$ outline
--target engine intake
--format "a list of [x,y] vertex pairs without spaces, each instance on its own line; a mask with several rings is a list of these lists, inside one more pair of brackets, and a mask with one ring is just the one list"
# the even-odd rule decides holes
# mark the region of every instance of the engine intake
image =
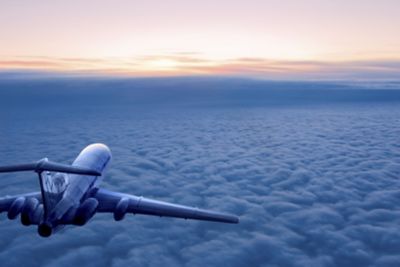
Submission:
[[76,212],[73,224],[81,226],[85,225],[94,215],[95,214],[97,209],[98,203],[97,199],[93,198],[87,198],[81,205]]
[[35,198],[28,198],[25,203],[21,213],[21,223],[26,226],[27,226],[31,225],[34,221],[33,220],[34,214],[39,205],[39,201]]
[[114,219],[117,221],[119,221],[123,219],[127,211],[129,203],[129,199],[127,198],[122,198],[118,203],[115,208],[114,213]]
[[52,233],[52,229],[53,231],[51,224],[47,223],[43,223],[38,226],[38,232],[40,236],[45,237],[49,237]]
[[8,217],[10,220],[14,220],[21,212],[22,210],[26,200],[25,197],[18,197],[18,198],[14,200],[9,209],[8,213]]

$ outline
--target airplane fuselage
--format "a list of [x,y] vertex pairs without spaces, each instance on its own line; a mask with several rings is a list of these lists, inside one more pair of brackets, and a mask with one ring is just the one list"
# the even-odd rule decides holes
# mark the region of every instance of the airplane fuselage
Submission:
[[[43,199],[44,211],[42,223],[39,224],[38,231],[41,236],[49,236],[53,231],[61,228],[66,224],[84,225],[96,212],[97,204],[97,200],[90,197],[97,191],[101,177],[84,175],[60,173],[55,173],[52,177],[47,173],[43,173],[41,179],[42,195]],[[99,173],[103,173],[111,159],[111,153],[108,147],[102,144],[93,144],[83,149],[71,166],[82,167],[98,171]]]

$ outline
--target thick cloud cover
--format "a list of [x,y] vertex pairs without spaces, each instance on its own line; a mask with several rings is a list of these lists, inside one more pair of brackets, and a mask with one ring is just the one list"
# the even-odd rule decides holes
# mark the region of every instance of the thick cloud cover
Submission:
[[[123,222],[114,222],[111,215],[98,215],[85,227],[68,229],[48,239],[37,237],[36,229],[23,227],[16,221],[10,223],[2,213],[0,221],[0,266],[56,266],[63,265],[108,266],[387,266],[398,266],[400,262],[400,108],[400,90],[358,89],[351,86],[317,83],[274,83],[224,79],[96,80],[74,79],[46,80],[0,82],[0,156],[2,164],[35,160],[46,156],[55,161],[71,162],[84,146],[93,142],[103,142],[111,147],[114,157],[104,183],[106,188],[184,204],[234,213],[241,217],[240,225],[231,225],[144,216],[128,216]],[[2,175],[0,195],[38,190],[37,180],[33,172],[14,175]]]

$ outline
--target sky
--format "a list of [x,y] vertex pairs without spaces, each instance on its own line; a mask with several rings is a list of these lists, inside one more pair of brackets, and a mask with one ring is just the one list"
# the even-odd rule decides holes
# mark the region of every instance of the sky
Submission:
[[0,7],[0,70],[38,70],[100,73],[139,76],[190,75],[230,75],[275,78],[327,78],[338,79],[355,78],[364,79],[369,78],[396,79],[400,72],[400,18],[398,14],[400,2],[396,0],[354,0],[350,1],[308,0],[255,0],[245,1],[225,0],[183,1],[179,0],[161,1],[110,1],[106,0],[92,1],[18,1],[2,0]]

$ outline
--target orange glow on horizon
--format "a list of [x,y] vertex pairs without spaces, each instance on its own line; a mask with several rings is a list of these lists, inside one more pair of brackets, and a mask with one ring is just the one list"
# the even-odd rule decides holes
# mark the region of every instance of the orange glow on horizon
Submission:
[[219,60],[214,60],[191,54],[175,54],[173,55],[163,55],[145,56],[133,58],[106,58],[102,59],[96,58],[61,58],[39,57],[10,57],[0,60],[0,70],[39,70],[57,72],[84,74],[117,75],[140,77],[163,76],[219,75],[240,76],[283,79],[292,77],[313,79],[324,78],[350,78],[359,75],[368,77],[368,73],[372,73],[379,78],[395,78],[400,76],[400,60],[341,61],[279,60],[271,60],[260,58],[242,58]]

